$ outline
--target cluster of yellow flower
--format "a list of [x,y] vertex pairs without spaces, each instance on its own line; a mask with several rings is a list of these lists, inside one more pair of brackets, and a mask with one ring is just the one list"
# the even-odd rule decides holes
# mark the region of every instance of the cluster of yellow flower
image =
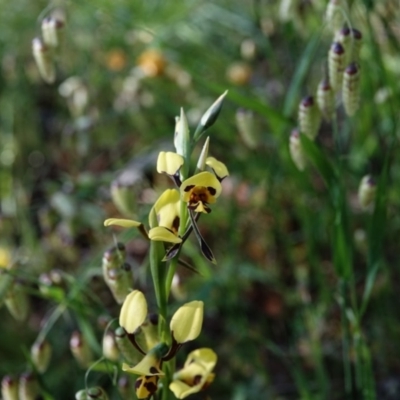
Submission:
[[[201,214],[211,213],[210,205],[215,203],[222,190],[221,181],[230,174],[224,164],[213,157],[208,156],[209,138],[206,138],[193,175],[188,174],[191,151],[202,135],[216,121],[226,92],[207,110],[193,136],[190,137],[186,116],[182,110],[176,124],[174,143],[176,152],[160,152],[157,161],[157,171],[170,177],[176,188],[164,190],[149,212],[148,229],[142,222],[129,219],[110,218],[104,222],[105,226],[117,226],[127,228],[137,228],[144,237],[150,241],[150,263],[157,300],[158,309],[157,318],[160,322],[156,331],[149,329],[149,320],[147,302],[143,293],[135,289],[127,295],[123,302],[119,319],[121,339],[126,336],[129,340],[130,350],[135,349],[135,357],[125,356],[122,370],[139,376],[135,386],[137,398],[144,399],[151,397],[161,386],[163,391],[169,388],[179,400],[206,387],[214,380],[213,369],[218,358],[212,349],[205,348],[197,349],[189,354],[183,368],[173,373],[170,361],[174,359],[177,352],[183,344],[197,338],[202,328],[204,306],[202,301],[192,301],[183,305],[173,314],[168,328],[166,306],[171,282],[166,277],[166,282],[160,282],[159,270],[167,267],[161,263],[172,262],[176,263],[183,245],[193,230],[199,243],[202,254],[212,263],[216,263],[213,253],[200,233],[197,222]],[[158,241],[168,245],[166,253],[163,246],[161,256],[152,257],[152,249],[156,248]],[[163,385],[158,385],[161,378]]]

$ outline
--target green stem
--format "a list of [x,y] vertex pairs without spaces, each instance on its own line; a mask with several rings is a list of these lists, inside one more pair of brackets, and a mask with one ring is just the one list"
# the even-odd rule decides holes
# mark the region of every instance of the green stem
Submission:
[[352,382],[351,369],[351,365],[349,355],[350,352],[349,335],[346,312],[347,305],[346,294],[346,288],[347,284],[345,281],[341,280],[339,284],[340,297],[339,302],[341,310],[341,317],[342,339],[342,350],[344,370],[344,376],[345,392],[349,399],[353,391]]

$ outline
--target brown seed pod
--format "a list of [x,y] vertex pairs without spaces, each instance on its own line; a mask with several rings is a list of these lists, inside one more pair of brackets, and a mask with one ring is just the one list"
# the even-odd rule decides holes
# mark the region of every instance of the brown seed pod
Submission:
[[345,111],[348,116],[353,116],[359,107],[360,97],[359,93],[360,89],[360,69],[357,63],[354,62],[347,66],[344,72],[343,85],[342,93],[343,99],[343,103]]
[[338,42],[334,42],[331,46],[328,56],[329,81],[334,91],[337,91],[341,86],[343,76],[343,72],[345,64],[345,50],[342,44]]
[[335,99],[334,92],[330,83],[328,79],[324,79],[318,84],[317,95],[317,103],[320,110],[326,120],[331,120],[334,113],[335,107]]
[[298,110],[298,120],[301,133],[303,133],[313,141],[317,135],[320,124],[321,118],[319,110],[314,100],[314,96],[307,96],[300,102]]
[[306,163],[306,161],[304,153],[301,146],[300,137],[300,133],[298,129],[297,128],[292,130],[290,137],[289,146],[289,151],[293,162],[300,171],[303,171],[305,167]]

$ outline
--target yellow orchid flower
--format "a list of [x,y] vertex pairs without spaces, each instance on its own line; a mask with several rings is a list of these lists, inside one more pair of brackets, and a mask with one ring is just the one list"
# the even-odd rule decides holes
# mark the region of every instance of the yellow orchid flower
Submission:
[[216,202],[216,198],[221,194],[222,187],[215,175],[207,171],[195,175],[185,180],[180,187],[181,197],[183,201],[188,203],[188,208],[197,212],[209,213],[211,210],[208,205]]
[[170,329],[174,338],[176,342],[180,344],[196,339],[199,335],[202,327],[204,310],[204,303],[201,301],[193,301],[183,305],[176,311],[171,320],[170,325]]
[[147,303],[144,294],[138,290],[134,290],[129,294],[126,297],[123,303],[120,313],[119,322],[120,326],[124,328],[128,333],[133,333],[142,325],[145,320],[147,316]]
[[224,163],[220,162],[216,158],[212,157],[208,157],[206,160],[206,165],[208,165],[213,171],[216,176],[220,182],[229,175],[228,169],[227,168]]
[[[182,239],[178,236],[180,205],[180,193],[175,189],[167,189],[159,198],[154,205],[150,213],[149,219],[151,228],[149,232],[146,231],[143,224],[137,221],[126,219],[111,218],[104,221],[104,226],[120,226],[126,228],[137,227],[146,238],[155,241],[161,241],[171,243],[181,243]],[[151,216],[153,212],[155,212],[158,220],[158,226],[153,226]]]
[[[172,243],[181,243],[182,239],[178,237],[178,233],[180,218],[180,193],[175,189],[166,189],[155,203],[149,217],[149,223],[151,227],[149,234],[149,239],[157,241],[162,241]],[[151,213],[155,212],[158,222],[158,226],[152,228],[152,222]]]
[[123,362],[122,369],[123,371],[138,375],[145,376],[162,376],[165,374],[161,369],[161,365],[164,357],[167,353],[169,349],[168,345],[164,343],[159,343],[151,349],[149,351],[143,358],[139,363],[134,366],[130,366]]
[[214,379],[215,375],[212,371],[217,361],[217,356],[214,351],[208,348],[202,348],[194,351],[189,354],[182,370],[175,373],[173,382],[169,386],[170,389],[178,399],[182,399],[190,395],[204,389],[210,385]]

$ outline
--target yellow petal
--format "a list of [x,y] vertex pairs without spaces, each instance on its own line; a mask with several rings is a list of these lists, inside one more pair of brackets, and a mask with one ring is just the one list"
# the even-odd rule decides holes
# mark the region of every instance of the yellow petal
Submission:
[[184,343],[188,341],[193,340],[199,336],[202,327],[204,303],[201,301],[193,301],[183,305],[176,311],[171,320],[170,325],[170,330],[172,331],[174,339],[179,343]]
[[163,207],[169,204],[179,202],[180,198],[180,195],[177,189],[168,189],[163,192],[154,205],[154,208],[157,214],[158,214]]
[[217,361],[217,355],[212,349],[208,348],[201,348],[193,351],[188,355],[185,363],[185,367],[186,367],[194,363],[200,365],[206,369],[207,371],[211,371],[214,367]]
[[134,333],[136,329],[140,327],[145,320],[147,315],[147,303],[145,297],[143,293],[137,290],[135,290],[128,294],[124,301],[120,312],[119,323],[128,333]]
[[171,243],[181,243],[182,239],[166,228],[164,227],[159,226],[159,227],[152,228],[149,232],[149,236],[150,240],[157,241],[161,241]]
[[134,227],[138,227],[142,225],[140,222],[132,220],[127,219],[123,219],[111,218],[104,221],[104,226],[109,226],[114,225],[123,227],[128,228]]
[[[185,180],[181,185],[180,190],[183,201],[188,202],[190,198],[191,190],[194,187],[201,187],[206,188],[209,192],[211,197],[216,198],[220,195],[222,188],[220,183],[214,174],[207,171],[195,175]],[[209,188],[213,189],[212,194]]]
[[169,386],[169,388],[173,393],[177,399],[182,399],[192,394],[200,391],[201,389],[200,385],[192,386],[190,386],[183,382],[178,380],[174,380]]
[[132,367],[126,364],[123,364],[122,369],[127,372],[138,375],[151,376],[163,376],[164,374],[160,367],[162,358],[169,350],[168,346],[164,343],[159,343],[148,352],[138,364]]
[[156,225],[154,225],[154,219],[152,214],[153,210],[157,216],[158,221],[158,226],[162,226],[167,228],[171,230],[178,229],[175,225],[177,220],[179,226],[179,222],[180,208],[180,193],[175,189],[169,189],[163,192],[163,193],[155,203],[149,216],[149,221],[150,227],[154,228]]
[[138,399],[147,399],[153,394],[157,391],[158,377],[159,376],[142,376],[136,380],[135,387],[136,395]]
[[172,176],[176,174],[184,163],[184,160],[182,156],[176,153],[172,152],[160,152],[158,157],[157,164],[157,171],[160,173],[165,173]]
[[206,165],[210,166],[213,170],[215,174],[218,178],[220,181],[229,175],[228,169],[227,168],[224,163],[220,162],[216,158],[212,157],[208,157],[206,160]]

